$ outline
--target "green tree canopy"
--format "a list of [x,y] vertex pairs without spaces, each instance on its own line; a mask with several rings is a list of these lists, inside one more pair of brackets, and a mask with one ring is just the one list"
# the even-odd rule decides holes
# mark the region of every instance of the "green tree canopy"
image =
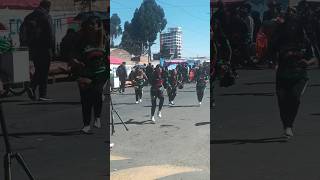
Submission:
[[131,54],[135,54],[133,55],[138,56],[142,54],[142,43],[138,41],[133,40],[133,38],[131,36],[131,25],[130,23],[126,21],[124,25],[124,30],[122,35],[121,44],[120,42],[120,47],[129,52]]
[[151,47],[154,43],[154,42],[157,38],[158,33],[165,29],[167,22],[165,18],[165,14],[163,8],[157,4],[155,0],[144,0],[141,5],[139,9],[136,9],[133,17],[131,21],[131,30],[130,34],[133,40],[141,43],[148,48],[149,60],[151,57]]
[[121,20],[117,14],[112,14],[111,18],[110,19],[110,35],[111,39],[110,44],[111,42],[111,47],[115,46],[114,45],[114,39],[118,37],[118,36],[122,34],[121,21]]

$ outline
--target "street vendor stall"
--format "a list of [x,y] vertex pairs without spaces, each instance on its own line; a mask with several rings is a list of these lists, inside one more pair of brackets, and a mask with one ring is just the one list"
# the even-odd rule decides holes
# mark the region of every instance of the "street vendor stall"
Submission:
[[164,67],[169,67],[169,66],[181,64],[182,65],[188,65],[187,61],[183,59],[174,59],[172,60],[165,60],[164,63]]

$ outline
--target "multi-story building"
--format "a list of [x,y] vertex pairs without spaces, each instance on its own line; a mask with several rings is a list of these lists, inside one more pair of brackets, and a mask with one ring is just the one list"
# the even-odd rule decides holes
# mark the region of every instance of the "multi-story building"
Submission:
[[167,48],[169,51],[171,55],[176,56],[175,58],[181,58],[182,44],[182,31],[181,27],[177,27],[173,28],[168,28],[167,32],[164,32],[160,34],[160,53],[162,48]]

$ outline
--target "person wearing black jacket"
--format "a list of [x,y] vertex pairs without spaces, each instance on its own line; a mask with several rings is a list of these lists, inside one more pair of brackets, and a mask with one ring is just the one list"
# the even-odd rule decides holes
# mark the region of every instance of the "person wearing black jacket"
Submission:
[[75,30],[73,29],[68,29],[66,34],[63,38],[60,44],[60,51],[61,57],[63,61],[69,62],[73,56],[74,49],[76,45],[75,46],[75,42],[77,38],[77,34]]
[[125,91],[125,84],[127,77],[127,71],[125,65],[127,64],[124,62],[118,67],[116,72],[118,77],[119,77],[120,83],[120,87],[119,92],[122,93],[120,92],[124,93]]
[[54,30],[52,26],[52,19],[49,13],[50,12],[51,2],[47,0],[41,0],[39,7],[35,9],[32,13],[27,16],[24,21],[27,22],[33,22],[34,26],[33,32],[31,32],[27,35],[34,38],[30,39],[27,45],[29,48],[30,57],[34,64],[35,70],[34,75],[31,80],[31,87],[28,92],[29,97],[34,100],[36,99],[35,92],[36,89],[39,85],[39,100],[43,101],[50,100],[47,96],[47,83],[50,64],[51,59],[52,59],[55,47],[55,39]]
[[315,57],[314,50],[308,37],[303,24],[304,19],[297,14],[296,10],[289,7],[283,23],[278,26],[271,40],[271,49],[277,59],[276,85],[276,92],[280,111],[280,115],[284,131],[284,135],[288,138],[293,137],[293,126],[298,110],[300,103],[300,99],[307,86],[308,78],[307,72],[306,70],[307,66],[313,64],[317,60]]
[[153,68],[151,63],[149,63],[146,67],[146,75],[149,80],[149,81],[148,85],[150,83],[151,85],[151,82],[150,82],[153,71],[154,68]]

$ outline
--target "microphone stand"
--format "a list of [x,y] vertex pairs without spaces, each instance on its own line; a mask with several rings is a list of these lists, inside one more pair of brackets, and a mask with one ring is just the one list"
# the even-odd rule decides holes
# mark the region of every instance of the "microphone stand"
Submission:
[[16,159],[17,161],[22,167],[29,178],[31,180],[35,180],[25,162],[21,154],[16,152],[12,152],[11,146],[9,141],[9,137],[7,129],[6,122],[4,118],[2,104],[0,101],[0,122],[2,130],[4,141],[5,143],[6,153],[4,157],[4,166],[5,172],[4,177],[5,175],[5,180],[10,180],[12,179],[12,175],[11,170],[12,159]]

